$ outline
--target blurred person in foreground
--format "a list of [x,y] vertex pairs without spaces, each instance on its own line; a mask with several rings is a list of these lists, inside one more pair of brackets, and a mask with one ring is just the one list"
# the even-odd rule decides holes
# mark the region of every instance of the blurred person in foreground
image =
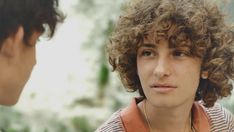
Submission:
[[13,105],[17,102],[23,88],[29,78],[33,68],[36,63],[36,57],[35,59],[36,49],[36,43],[38,39],[43,33],[48,31],[48,37],[50,38],[53,36],[58,22],[63,22],[64,17],[58,9],[58,0],[0,0],[0,105]]
[[103,124],[95,131],[99,132],[120,132],[124,131],[129,132],[234,132],[234,121],[233,114],[215,102],[219,99],[231,95],[232,87],[231,81],[234,77],[234,33],[232,28],[224,22],[224,15],[216,5],[212,1],[200,0],[133,0],[130,4],[126,6],[124,13],[120,17],[113,33],[107,46],[108,57],[114,71],[118,72],[124,86],[130,91],[138,91],[140,96],[133,99],[131,104],[127,107],[116,112]]

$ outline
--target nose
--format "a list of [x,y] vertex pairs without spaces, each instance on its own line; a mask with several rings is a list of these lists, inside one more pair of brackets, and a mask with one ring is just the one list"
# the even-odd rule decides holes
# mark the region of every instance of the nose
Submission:
[[157,62],[156,63],[155,69],[154,69],[153,73],[156,78],[159,79],[159,80],[164,78],[170,76],[171,72],[170,63],[168,59],[163,58],[159,58]]

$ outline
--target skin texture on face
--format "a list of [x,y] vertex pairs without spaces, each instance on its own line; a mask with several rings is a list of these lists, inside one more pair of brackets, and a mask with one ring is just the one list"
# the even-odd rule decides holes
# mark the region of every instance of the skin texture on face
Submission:
[[145,38],[143,43],[140,47],[137,52],[137,70],[138,74],[143,90],[148,102],[154,107],[163,108],[171,108],[183,105],[185,104],[190,105],[193,103],[195,95],[199,82],[200,74],[201,60],[198,58],[190,56],[189,49],[188,47],[169,48],[168,40],[163,39],[159,40],[156,44],[152,36],[149,35]]
[[4,41],[0,51],[0,75],[1,73],[0,80],[0,104],[7,105],[12,105],[16,103],[17,102],[20,95],[24,86],[28,80],[31,74],[33,68],[36,63],[35,52],[36,54],[36,46],[35,48],[36,41],[41,34],[42,33],[34,32],[29,40],[28,44],[27,44],[23,41],[24,31],[22,27],[19,27],[18,31],[13,35],[9,37]]

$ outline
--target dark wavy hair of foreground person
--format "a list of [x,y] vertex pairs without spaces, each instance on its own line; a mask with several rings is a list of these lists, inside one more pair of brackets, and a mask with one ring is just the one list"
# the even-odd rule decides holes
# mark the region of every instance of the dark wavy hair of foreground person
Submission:
[[19,26],[23,26],[25,34],[24,39],[24,40],[27,44],[29,38],[33,31],[37,31],[43,33],[46,29],[48,32],[48,37],[52,37],[53,36],[58,22],[62,22],[64,20],[64,16],[61,11],[58,10],[58,0],[0,0],[0,44],[5,39],[16,32]]
[[[138,90],[141,96],[145,97],[137,72],[136,57],[138,48],[143,42],[143,38],[150,33],[154,34],[156,39],[163,38],[169,40],[169,47],[174,48],[186,45],[190,48],[190,53],[192,57],[198,57],[202,59],[201,73],[203,71],[208,72],[208,79],[200,79],[199,86],[196,95],[195,100],[203,100],[207,108],[213,106],[217,99],[231,95],[232,87],[230,80],[234,80],[234,34],[232,29],[224,21],[224,15],[215,4],[210,4],[210,2],[202,0],[134,0],[135,3],[132,3],[126,6],[122,16],[121,15],[109,42],[107,44],[106,48],[108,55],[109,61],[113,68],[113,71],[119,72],[121,80],[128,91],[136,91]],[[175,24],[175,28],[172,34],[168,34],[169,29]]]

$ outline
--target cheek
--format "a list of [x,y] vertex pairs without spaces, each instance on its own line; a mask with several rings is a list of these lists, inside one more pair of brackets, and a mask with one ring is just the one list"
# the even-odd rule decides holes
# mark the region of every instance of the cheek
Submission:
[[195,74],[191,74],[190,77],[187,78],[189,79],[188,82],[190,82],[190,83],[194,89],[198,89],[197,88],[199,84],[199,82],[200,78],[199,80],[200,77],[198,73],[193,73]]
[[141,83],[142,85],[144,78],[147,76],[145,75],[146,73],[145,69],[146,65],[142,64],[142,62],[137,60],[137,73]]
[[27,60],[29,60],[29,64],[28,65],[32,67],[36,64],[36,47],[31,47],[33,48],[29,50],[31,50],[28,55],[29,59]]
[[192,70],[186,70],[188,71],[184,72],[184,81],[183,81],[186,85],[186,86],[191,88],[193,90],[191,91],[196,91],[198,87],[200,78],[200,69],[198,66],[197,68],[195,67],[193,68],[190,69]]
[[138,61],[137,64],[137,72],[139,77],[143,77],[147,76],[150,72],[152,68],[151,67],[149,63],[146,63],[142,61]]
[[143,88],[147,87],[148,84],[151,80],[152,82],[152,79],[154,67],[152,64],[144,62],[140,62],[140,64],[138,61],[137,66],[137,73],[140,80],[140,82]]

